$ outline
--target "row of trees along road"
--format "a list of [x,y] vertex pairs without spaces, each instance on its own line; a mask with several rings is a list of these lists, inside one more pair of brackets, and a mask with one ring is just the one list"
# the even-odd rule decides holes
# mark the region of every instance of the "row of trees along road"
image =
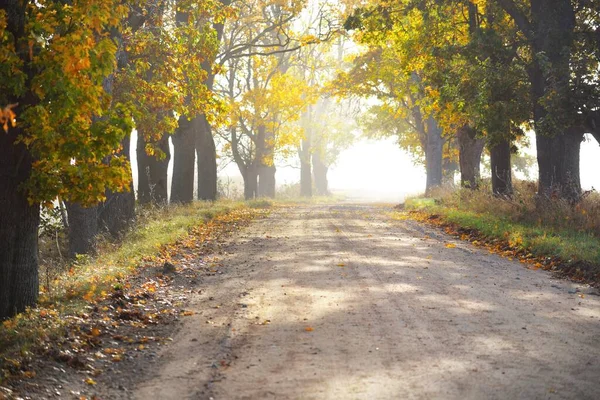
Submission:
[[[217,195],[217,150],[214,133],[229,132],[230,153],[236,160],[247,180],[246,198],[274,194],[274,160],[277,154],[289,154],[300,145],[303,135],[297,119],[323,94],[319,86],[309,87],[299,71],[294,53],[333,37],[337,17],[335,8],[322,5],[308,13],[305,1],[165,0],[140,1],[136,0],[37,1],[7,0],[0,3],[0,244],[0,320],[35,304],[38,294],[37,236],[41,209],[65,203],[68,214],[70,255],[93,253],[96,233],[106,231],[118,239],[134,218],[136,200],[130,164],[130,135],[134,128],[138,132],[137,155],[139,176],[138,203],[190,203],[194,196],[194,172],[197,168],[198,199],[215,200]],[[173,158],[173,179],[168,200],[167,166]],[[321,139],[324,156],[338,140]],[[300,28],[299,19],[311,14],[312,26]],[[324,171],[335,156],[322,158],[318,168]],[[175,150],[171,155],[169,141]]]
[[436,0],[398,1],[392,2],[372,0],[353,10],[346,20],[345,27],[354,33],[354,39],[365,46],[365,51],[355,58],[353,68],[339,77],[337,85],[340,94],[379,98],[380,103],[372,109],[371,129],[399,135],[399,144],[424,154],[427,175],[427,191],[441,184],[446,171],[451,174],[454,167],[453,155],[458,153],[462,185],[477,188],[482,150],[486,147],[490,154],[493,192],[500,195],[511,195],[511,154],[527,128],[535,131],[539,177],[539,198],[563,198],[575,203],[581,196],[579,161],[580,146],[585,133],[590,133],[600,142],[600,92],[599,82],[600,42],[600,4],[589,0]]
[[[70,255],[93,252],[95,234],[104,229],[117,239],[134,217],[135,200],[129,157],[131,131],[137,128],[138,203],[185,203],[194,200],[194,169],[198,169],[198,199],[215,200],[217,191],[217,139],[223,143],[223,156],[236,162],[244,178],[245,197],[274,196],[276,162],[299,156],[302,195],[312,195],[313,176],[318,193],[327,193],[326,170],[352,138],[348,122],[349,102],[335,102],[330,95],[379,98],[363,124],[376,134],[397,135],[401,145],[424,157],[428,192],[460,169],[462,185],[477,188],[483,148],[490,152],[493,192],[511,196],[511,156],[525,129],[535,130],[541,198],[563,198],[575,203],[580,198],[579,151],[584,132],[600,139],[599,69],[600,57],[600,7],[592,0],[469,0],[366,1],[356,8],[354,0],[326,3],[291,0],[126,0],[36,1],[8,0],[0,2],[0,217],[0,319],[34,305],[38,294],[37,237],[40,209],[64,202],[68,211]],[[336,36],[340,20],[363,50],[348,68],[345,64],[343,40]],[[167,165],[173,159],[171,195],[168,200]]]

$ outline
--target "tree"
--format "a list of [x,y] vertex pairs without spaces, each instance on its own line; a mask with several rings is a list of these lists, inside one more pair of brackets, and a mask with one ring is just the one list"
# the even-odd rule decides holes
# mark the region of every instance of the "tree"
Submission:
[[550,197],[557,196],[576,201],[582,193],[579,178],[579,152],[584,130],[582,120],[598,109],[598,46],[593,34],[598,32],[598,9],[591,2],[583,1],[555,0],[543,2],[536,0],[526,1],[518,4],[510,0],[496,0],[497,4],[509,14],[520,31],[528,57],[527,70],[531,87],[532,112],[536,136],[537,157],[539,168],[539,194]]
[[[114,70],[116,46],[107,33],[109,29],[117,26],[127,11],[117,1],[92,1],[67,5],[60,1],[39,3],[13,0],[0,3],[0,104],[8,104],[16,115],[0,136],[0,204],[2,208],[0,216],[0,318],[6,318],[35,303],[38,293],[37,236],[40,203],[48,205],[57,197],[83,204],[93,203],[104,198],[106,190],[126,190],[130,170],[127,161],[116,154],[121,140],[131,129],[131,115],[123,105],[113,103],[102,85]],[[71,20],[79,21],[76,25],[69,24]]]
[[349,101],[336,103],[331,98],[321,98],[313,108],[314,110],[312,122],[311,149],[314,182],[317,195],[323,196],[330,195],[327,175],[330,167],[334,165],[337,161],[341,152],[351,146],[355,138],[353,132],[356,128],[355,118],[356,112]]
[[[273,193],[260,191],[259,180],[260,168],[274,165],[276,155],[289,156],[301,138],[302,132],[296,122],[307,105],[314,101],[315,95],[304,81],[290,74],[281,74],[276,60],[254,56],[230,64],[229,82],[230,96],[230,121],[222,137],[228,142],[228,148],[244,179],[245,197],[252,198]],[[240,88],[238,93],[235,88]]]
[[424,84],[420,73],[409,69],[403,70],[402,66],[405,61],[402,53],[393,47],[383,45],[375,40],[370,49],[354,59],[353,68],[348,72],[340,74],[335,84],[340,95],[350,94],[366,97],[376,97],[381,104],[371,107],[372,116],[366,130],[372,136],[397,136],[400,145],[412,151],[417,157],[423,155],[427,176],[426,192],[429,193],[434,187],[442,185],[443,148],[444,142],[441,128],[433,113],[432,106],[426,95],[428,89]]
[[518,31],[505,12],[491,2],[449,1],[425,1],[386,3],[375,2],[369,7],[356,9],[347,21],[347,28],[360,28],[359,39],[370,44],[385,43],[385,51],[394,51],[399,55],[396,69],[402,72],[411,71],[416,72],[422,87],[421,95],[427,107],[444,131],[447,140],[456,135],[459,147],[462,182],[472,188],[477,186],[482,147],[485,142],[494,154],[494,192],[506,194],[510,193],[510,156],[511,142],[522,133],[521,127],[528,121],[530,113],[526,112],[528,101],[525,66],[521,60]]

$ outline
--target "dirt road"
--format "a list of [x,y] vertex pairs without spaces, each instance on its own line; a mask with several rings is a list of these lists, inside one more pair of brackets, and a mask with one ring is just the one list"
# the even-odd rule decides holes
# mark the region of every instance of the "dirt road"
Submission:
[[[522,264],[499,257],[411,221],[391,221],[388,208],[355,205],[320,205],[273,211],[269,218],[258,221],[230,242],[217,275],[207,278],[188,308],[196,311],[148,370],[132,396],[138,399],[454,399],[544,399],[549,398],[600,399],[600,299],[592,289],[552,278],[547,272],[528,270]],[[447,242],[456,244],[455,248],[446,247]]]

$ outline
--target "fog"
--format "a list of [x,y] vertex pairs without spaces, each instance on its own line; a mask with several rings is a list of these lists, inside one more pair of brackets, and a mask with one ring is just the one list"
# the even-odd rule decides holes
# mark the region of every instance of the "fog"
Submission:
[[[349,148],[341,153],[336,164],[331,167],[328,174],[330,190],[335,194],[342,195],[350,201],[373,202],[402,202],[406,196],[424,193],[426,176],[423,165],[415,165],[410,155],[399,147],[393,139],[383,139],[379,140],[359,139]],[[600,176],[598,172],[600,165],[600,147],[589,134],[581,145],[581,183],[584,190],[598,190],[600,186]],[[293,185],[299,182],[300,169],[296,166],[297,160],[282,161],[277,167],[276,179],[280,188]],[[242,184],[242,179],[236,164],[220,158],[221,167],[219,178],[238,186]],[[137,132],[134,131],[131,137],[132,161],[134,184],[136,188],[138,175],[136,158]],[[531,147],[524,151],[535,155],[535,139],[531,137]],[[537,176],[535,164],[531,169],[531,176],[534,180]],[[172,159],[169,165],[169,181],[172,176]]]

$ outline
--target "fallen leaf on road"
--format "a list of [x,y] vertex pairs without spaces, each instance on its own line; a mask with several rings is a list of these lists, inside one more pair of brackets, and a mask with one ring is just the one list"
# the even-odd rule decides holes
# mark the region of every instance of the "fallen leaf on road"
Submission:
[[312,332],[314,329],[313,328],[309,326],[310,327],[305,327],[304,331],[305,330],[307,332]]
[[447,248],[455,248],[456,246],[456,245],[452,243],[448,243],[444,246]]
[[89,378],[85,379],[85,383],[89,385],[96,385],[97,383],[96,381],[91,378],[87,377]]
[[344,263],[338,263],[337,266],[340,267],[344,267],[347,265]]
[[194,312],[192,311],[185,311],[181,314],[184,316],[189,316],[194,315]]

